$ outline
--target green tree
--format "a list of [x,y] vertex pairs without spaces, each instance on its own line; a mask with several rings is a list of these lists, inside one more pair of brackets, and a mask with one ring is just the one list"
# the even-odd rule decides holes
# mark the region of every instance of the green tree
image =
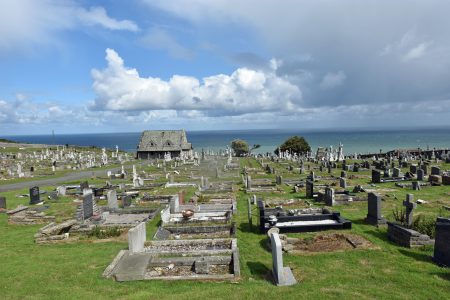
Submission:
[[294,153],[303,154],[307,152],[311,151],[311,148],[307,141],[302,137],[297,136],[293,136],[289,138],[280,146],[274,152],[277,156],[279,148],[283,153],[284,151],[289,150],[290,153]]
[[248,153],[249,151],[249,147],[247,142],[243,140],[237,139],[235,140],[233,140],[231,144],[231,148],[233,149],[237,156],[242,156]]

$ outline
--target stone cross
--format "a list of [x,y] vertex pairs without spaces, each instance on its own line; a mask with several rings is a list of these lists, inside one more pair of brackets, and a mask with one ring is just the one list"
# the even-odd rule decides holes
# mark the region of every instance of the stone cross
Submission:
[[403,206],[405,206],[406,210],[406,222],[407,226],[411,226],[413,221],[413,210],[416,208],[417,204],[413,202],[413,198],[414,198],[413,194],[407,194],[406,197],[406,201],[403,201]]

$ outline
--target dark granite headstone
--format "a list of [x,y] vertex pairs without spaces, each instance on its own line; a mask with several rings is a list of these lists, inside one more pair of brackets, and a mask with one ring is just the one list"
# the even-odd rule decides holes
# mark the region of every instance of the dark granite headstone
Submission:
[[6,209],[6,197],[0,197],[0,209]]
[[83,212],[82,215],[83,220],[89,219],[89,218],[93,216],[93,197],[92,193],[90,193],[83,196],[82,211]]
[[381,181],[381,172],[379,170],[373,169],[372,170],[372,182],[375,183],[380,183]]
[[438,217],[436,223],[436,233],[435,238],[434,253],[433,260],[440,265],[450,267],[450,218],[446,218]]
[[433,166],[431,168],[431,175],[441,175],[441,171],[439,167]]
[[386,220],[384,218],[381,213],[381,197],[378,195],[374,193],[368,193],[368,213],[366,218],[366,222],[373,225],[377,225],[386,224]]
[[309,198],[313,198],[313,185],[314,185],[312,181],[310,180],[306,180],[306,197]]
[[423,169],[418,169],[417,172],[417,180],[419,181],[423,181],[424,179],[424,177],[425,173]]
[[30,194],[30,203],[28,204],[32,205],[37,204],[41,202],[40,198],[39,187],[37,186],[30,188],[29,192]]

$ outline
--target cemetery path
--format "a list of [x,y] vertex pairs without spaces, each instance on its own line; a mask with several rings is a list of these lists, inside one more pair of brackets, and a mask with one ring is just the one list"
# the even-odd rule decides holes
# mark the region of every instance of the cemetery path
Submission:
[[75,172],[66,174],[60,177],[54,178],[35,180],[23,182],[13,183],[12,184],[0,185],[0,192],[5,192],[9,191],[37,186],[53,185],[69,181],[74,181],[93,176],[99,176],[103,175],[106,176],[106,172],[109,170],[113,172],[121,171],[120,167],[110,169],[106,170],[86,171]]

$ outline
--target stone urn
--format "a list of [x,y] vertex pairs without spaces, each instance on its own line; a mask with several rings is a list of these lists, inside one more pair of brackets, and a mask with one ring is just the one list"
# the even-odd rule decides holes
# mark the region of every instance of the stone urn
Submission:
[[194,216],[194,211],[191,209],[186,209],[188,210],[183,210],[182,213],[182,215],[184,219],[188,219],[192,218],[193,214]]

